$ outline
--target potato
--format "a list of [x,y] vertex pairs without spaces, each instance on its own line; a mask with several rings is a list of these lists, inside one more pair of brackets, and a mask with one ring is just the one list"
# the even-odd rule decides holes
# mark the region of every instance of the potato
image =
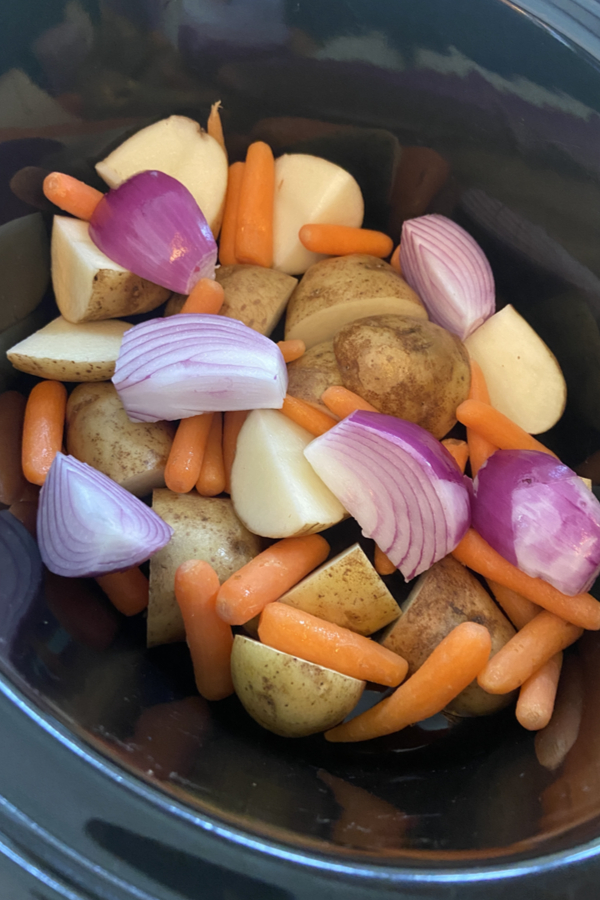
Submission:
[[279,601],[365,636],[371,635],[400,616],[401,610],[381,578],[377,573],[359,544],[355,543],[346,550],[323,564],[282,596]]
[[285,737],[301,737],[325,731],[342,721],[357,704],[364,690],[366,683],[274,649],[242,635],[235,635],[231,660],[232,677],[236,693],[247,712],[265,729]]
[[74,324],[136,314],[153,310],[169,297],[169,290],[139,277],[115,263],[99,250],[89,237],[88,223],[77,219],[61,216],[54,216],[51,247],[52,269],[52,280],[56,301],[61,313],[66,320]]
[[134,423],[129,419],[116,390],[110,382],[79,384],[69,396],[66,417],[66,445],[68,453],[104,473],[127,490],[139,497],[143,497],[154,489],[164,487],[164,471],[175,432],[175,428],[172,422]]
[[[221,314],[241,321],[249,327],[265,335],[270,335],[281,317],[291,294],[298,283],[297,279],[276,270],[252,265],[234,265],[232,266],[221,266],[216,269],[215,278],[223,287],[225,296]],[[164,315],[179,313],[187,297],[177,294],[170,299]]]
[[175,530],[169,543],[152,557],[150,563],[150,591],[147,628],[147,646],[185,640],[184,626],[174,592],[174,578],[177,567],[187,559],[201,559],[211,564],[222,582],[253,558],[262,549],[260,539],[248,531],[236,516],[231,500],[223,498],[203,498],[194,492],[187,494],[176,494],[166,489],[158,489],[153,492],[152,509]]
[[311,266],[290,298],[286,312],[285,339],[302,339],[307,348],[331,339],[345,325],[363,317],[390,313],[428,319],[427,313],[418,296],[387,262],[368,255],[355,254],[347,256],[325,259]]
[[335,385],[342,385],[342,379],[334,352],[332,341],[326,341],[310,348],[298,359],[288,364],[288,394],[304,401],[332,415],[321,399],[323,392],[329,387]]
[[119,320],[111,320],[81,324],[68,323],[63,317],[58,317],[7,351],[7,357],[15,368],[41,378],[58,380],[66,382],[85,382],[106,381],[113,376],[124,332],[130,328],[132,324]]
[[402,315],[381,315],[363,318],[342,328],[335,337],[333,345],[344,386],[358,394],[382,412],[414,422],[429,431],[437,438],[443,438],[456,423],[455,412],[458,405],[467,399],[470,385],[470,367],[468,355],[459,338],[431,322]]
[[[427,572],[420,576],[406,601],[402,605],[403,613],[400,619],[386,630],[381,640],[382,645],[403,657],[409,662],[409,675],[418,669],[433,650],[454,627],[465,621],[474,621],[487,627],[491,635],[493,656],[515,633],[514,628],[480,583],[468,570],[452,557],[448,556],[438,562]],[[496,695],[488,694],[473,681],[445,710],[459,716],[490,715],[509,704],[514,698],[514,694]]]

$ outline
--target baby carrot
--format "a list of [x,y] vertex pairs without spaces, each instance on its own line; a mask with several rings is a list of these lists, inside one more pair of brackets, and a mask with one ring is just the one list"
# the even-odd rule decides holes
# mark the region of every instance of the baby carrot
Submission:
[[408,662],[399,655],[364,636],[283,603],[271,603],[262,610],[258,631],[261,642],[278,650],[357,679],[395,687],[404,679],[408,670]]
[[459,624],[441,641],[417,671],[388,698],[348,722],[335,727],[324,734],[327,740],[333,742],[353,742],[370,739],[393,733],[440,712],[455,697],[470,684],[485,665],[491,651],[491,639],[488,630],[482,625],[470,621]]
[[43,484],[57,452],[61,451],[66,411],[67,395],[66,387],[61,382],[46,380],[38,383],[32,390],[26,404],[23,429],[22,454],[23,471],[27,480],[38,485]]
[[456,418],[463,424],[485,438],[499,449],[515,449],[536,450],[555,457],[554,453],[508,418],[487,403],[469,398],[458,406],[456,412]]
[[322,411],[299,399],[286,394],[281,411],[282,413],[315,436],[323,434],[337,424],[337,420]]
[[0,395],[0,433],[2,437],[0,444],[0,503],[10,505],[22,499],[28,485],[22,471],[22,445],[23,427],[26,404],[26,399],[22,394],[16,391],[6,391]]
[[238,213],[240,193],[244,173],[245,163],[237,162],[229,166],[228,179],[224,211],[219,244],[219,262],[224,266],[237,264],[235,250],[236,237],[238,228]]
[[218,576],[208,563],[198,560],[189,560],[179,566],[175,574],[175,594],[184,622],[187,643],[191,654],[196,684],[200,694],[208,700],[220,700],[234,692],[231,677],[230,660],[233,641],[232,629],[216,614],[215,607],[219,584]]
[[207,133],[219,143],[223,150],[227,153],[220,114],[221,101],[216,101],[211,107],[210,113],[207,122]]
[[148,579],[137,566],[135,566],[122,572],[110,573],[97,577],[96,581],[112,603],[121,613],[127,616],[132,616],[138,614],[148,606],[149,592],[149,584]]
[[225,492],[231,493],[231,471],[235,457],[238,435],[248,415],[248,411],[244,410],[238,411],[228,411],[224,413],[223,428],[223,458],[225,473]]
[[283,340],[278,342],[278,346],[286,363],[291,362],[303,356],[306,349],[304,342],[298,339],[294,339],[290,340]]
[[225,472],[223,460],[222,435],[222,424],[223,418],[221,413],[214,413],[202,462],[202,466],[196,486],[199,495],[208,497],[216,496],[224,491],[225,485]]
[[[487,439],[471,428],[467,428],[467,439],[472,477],[476,475],[481,466],[498,448]],[[480,366],[475,360],[470,359],[471,379],[469,394],[469,399],[476,400],[489,404],[490,402],[489,394],[483,373]]]
[[518,629],[522,628],[541,611],[541,607],[525,597],[506,587],[488,578],[487,582],[497,602],[513,624]]
[[263,610],[266,605],[280,598],[283,594],[325,560],[329,553],[329,545],[325,539],[318,534],[282,539],[260,553],[226,580],[221,586],[217,600],[217,613],[227,622],[232,625],[242,625]]
[[275,171],[273,154],[270,147],[264,142],[259,141],[251,144],[248,149],[243,177],[239,196],[237,230],[235,244],[235,260],[240,263],[271,267],[273,263],[273,216],[275,181]]
[[526,680],[521,687],[516,707],[516,718],[525,729],[532,731],[539,731],[549,723],[553,712],[563,659],[563,655],[561,651],[552,657]]
[[224,290],[220,283],[213,279],[203,278],[198,281],[188,296],[179,314],[199,313],[206,314],[219,314],[225,298]]
[[473,529],[469,530],[451,554],[459,561],[484,577],[507,587],[572,624],[591,630],[600,630],[600,603],[589,594],[580,594],[573,596],[567,596],[542,579],[528,576],[501,556]]
[[560,766],[578,737],[582,717],[584,691],[580,659],[575,655],[567,655],[564,662],[554,708],[550,721],[546,727],[538,732],[535,737],[535,753],[540,764],[550,770],[554,770]]
[[402,271],[400,259],[400,251],[401,245],[399,244],[393,252],[390,259],[390,264],[396,271],[402,277]]
[[91,219],[93,213],[98,203],[103,197],[103,193],[79,180],[66,174],[58,172],[52,172],[44,178],[43,186],[44,196],[61,209],[80,219],[87,220]]
[[583,629],[565,621],[552,613],[543,610],[513,636],[489,661],[487,665],[478,675],[478,683],[486,691],[493,694],[509,693],[519,687],[549,660],[553,656],[573,643],[581,636]]
[[397,571],[396,567],[389,559],[382,549],[377,544],[375,545],[374,560],[374,567],[379,575],[388,575]]
[[355,393],[340,385],[334,385],[327,388],[320,397],[322,401],[334,415],[341,419],[346,417],[356,410],[378,412],[378,410],[368,402]]
[[469,448],[466,441],[450,438],[448,438],[441,441],[443,445],[453,457],[462,473],[464,473],[469,456]]
[[360,228],[331,224],[306,224],[300,228],[299,235],[300,242],[310,251],[333,256],[341,256],[353,254],[367,254],[375,257],[384,258],[390,255],[393,249],[393,240],[382,232]]
[[199,478],[213,414],[205,413],[182,419],[177,429],[165,468],[165,485],[172,491],[176,493],[187,493],[192,490]]

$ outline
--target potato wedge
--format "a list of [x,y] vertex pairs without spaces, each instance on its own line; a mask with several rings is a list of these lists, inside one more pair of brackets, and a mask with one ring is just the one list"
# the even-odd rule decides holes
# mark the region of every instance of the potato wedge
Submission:
[[335,385],[342,385],[343,381],[333,349],[333,341],[325,341],[310,348],[298,359],[288,364],[288,394],[309,403],[319,409],[331,413],[321,399],[323,392],[329,387]]
[[61,316],[12,347],[7,353],[7,357],[15,368],[41,378],[70,382],[82,382],[105,381],[112,377],[124,333],[131,327],[131,323],[115,320],[77,324],[69,323]]

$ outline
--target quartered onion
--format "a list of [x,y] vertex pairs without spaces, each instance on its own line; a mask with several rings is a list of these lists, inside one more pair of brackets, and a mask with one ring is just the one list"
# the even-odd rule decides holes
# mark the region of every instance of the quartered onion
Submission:
[[464,339],[495,312],[495,288],[491,268],[485,255],[473,238],[462,228],[451,220],[441,215],[433,214],[404,221],[401,236],[401,262],[404,279],[419,295],[429,314],[431,321]]
[[541,578],[569,596],[589,590],[600,570],[600,503],[571,469],[543,452],[526,450],[497,450],[481,468],[474,481],[473,526],[495,550],[528,575]]
[[112,381],[131,420],[148,422],[179,419],[206,412],[267,408],[281,408],[287,387],[287,369],[280,350],[274,342],[237,320],[223,316],[196,314],[181,314],[147,321],[128,330],[124,336]]
[[353,413],[307,446],[304,453],[316,472],[345,508],[358,522],[365,536],[372,538],[408,580],[423,572],[454,549],[470,526],[470,500],[462,475],[448,451],[428,432],[419,426],[391,416],[363,411]]
[[55,574],[70,577],[94,577],[110,572],[122,571],[143,562],[169,542],[173,531],[157,514],[136,497],[97,470],[73,457],[58,453],[50,469],[40,495],[37,523],[38,543],[43,562]]
[[150,170],[138,173],[104,195],[98,204],[90,220],[89,235],[98,248],[115,262],[139,276],[178,293],[188,294],[200,278],[213,278],[217,259],[217,246],[208,223],[192,194],[181,182],[162,172]]

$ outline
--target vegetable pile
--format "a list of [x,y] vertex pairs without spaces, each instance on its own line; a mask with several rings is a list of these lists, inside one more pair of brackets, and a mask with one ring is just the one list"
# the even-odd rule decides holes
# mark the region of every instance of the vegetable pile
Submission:
[[[442,711],[453,716],[489,715],[517,700],[516,717],[526,729],[539,732],[538,755],[543,764],[564,652],[587,629],[600,630],[600,603],[587,593],[600,571],[600,505],[583,481],[536,438],[560,420],[567,399],[564,378],[551,351],[510,305],[496,312],[493,274],[483,252],[468,233],[445,216],[424,214],[405,219],[397,248],[387,234],[362,227],[365,201],[355,177],[331,161],[297,152],[275,158],[268,143],[250,142],[245,161],[229,164],[216,104],[206,130],[178,115],[140,130],[96,167],[111,189],[104,194],[58,171],[45,178],[45,195],[68,215],[54,216],[51,275],[60,316],[7,352],[15,368],[40,378],[27,400],[14,391],[0,395],[0,500],[11,512],[1,512],[0,547],[11,580],[21,576],[11,561],[21,518],[36,533],[41,560],[55,575],[93,578],[125,616],[147,612],[148,645],[187,640],[199,694],[216,702],[235,692],[248,713],[270,731],[293,738],[321,732],[332,742],[369,740],[401,729]],[[324,532],[351,515],[368,543],[351,545],[332,558]],[[367,681],[388,689],[383,700],[350,720]],[[400,608],[385,577],[397,570],[414,585]],[[159,309],[163,311],[134,325],[122,318]],[[285,310],[285,340],[270,337]],[[149,581],[138,566],[150,560]]]

